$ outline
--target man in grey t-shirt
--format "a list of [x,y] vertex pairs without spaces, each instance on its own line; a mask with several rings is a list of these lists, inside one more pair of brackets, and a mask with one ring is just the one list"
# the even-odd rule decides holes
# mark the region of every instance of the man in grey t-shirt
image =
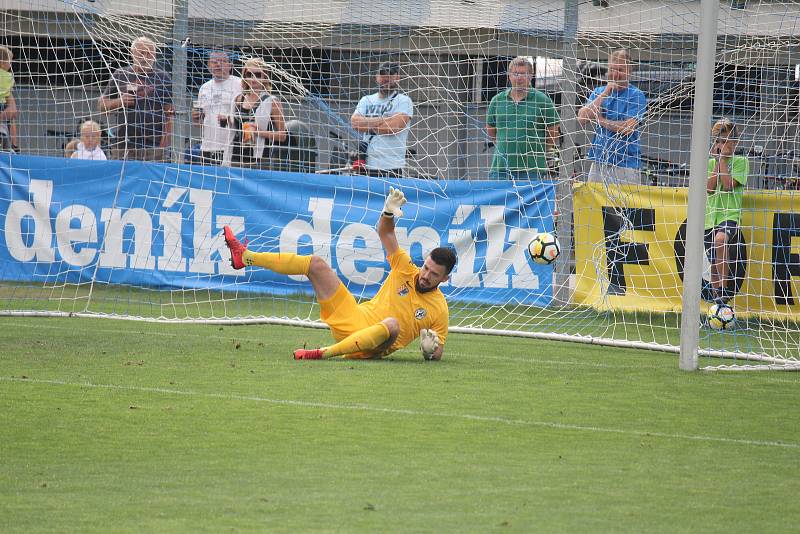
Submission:
[[116,125],[112,130],[111,151],[111,159],[163,161],[165,153],[164,149],[169,145],[173,122],[172,82],[167,73],[156,68],[156,44],[147,37],[138,37],[131,45],[131,64],[114,72],[97,105],[101,113],[115,114]]
[[402,177],[406,164],[407,141],[413,110],[413,103],[410,97],[399,90],[400,71],[398,63],[384,62],[379,67],[376,77],[378,92],[363,97],[351,117],[351,125],[355,130],[364,134],[364,142],[368,143],[366,167],[369,175],[381,177]]

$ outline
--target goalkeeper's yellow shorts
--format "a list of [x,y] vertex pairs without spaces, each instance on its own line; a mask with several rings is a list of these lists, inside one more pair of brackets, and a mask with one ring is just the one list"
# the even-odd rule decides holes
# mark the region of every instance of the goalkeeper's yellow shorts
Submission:
[[[320,307],[320,317],[330,328],[336,342],[341,341],[352,334],[374,324],[374,320],[368,318],[344,284],[340,282],[339,286],[333,296],[328,299],[319,301]],[[379,358],[387,352],[378,354],[358,352],[346,355],[349,359],[368,359]]]
[[358,331],[371,325],[367,321],[357,303],[354,297],[349,291],[341,281],[333,296],[323,301],[319,301],[321,310],[320,317],[331,329],[334,339],[338,342]]

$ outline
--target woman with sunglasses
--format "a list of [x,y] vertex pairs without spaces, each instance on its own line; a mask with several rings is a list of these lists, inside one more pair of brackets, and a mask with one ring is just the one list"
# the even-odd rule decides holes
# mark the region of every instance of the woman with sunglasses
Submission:
[[252,58],[245,62],[241,76],[242,93],[234,99],[228,126],[235,132],[226,158],[233,166],[260,168],[269,161],[266,152],[271,145],[284,142],[287,138],[288,134],[285,128],[285,120],[281,104],[277,97],[270,94],[271,84],[268,75],[269,66],[261,58]]

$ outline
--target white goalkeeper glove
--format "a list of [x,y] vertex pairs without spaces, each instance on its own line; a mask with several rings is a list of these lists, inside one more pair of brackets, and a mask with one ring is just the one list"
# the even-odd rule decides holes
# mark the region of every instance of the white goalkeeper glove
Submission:
[[407,201],[402,191],[401,190],[390,187],[390,191],[386,199],[383,210],[383,215],[389,217],[400,217],[404,214],[401,208]]
[[434,352],[439,348],[439,337],[435,330],[431,329],[420,329],[420,348],[424,359],[429,360],[433,359]]

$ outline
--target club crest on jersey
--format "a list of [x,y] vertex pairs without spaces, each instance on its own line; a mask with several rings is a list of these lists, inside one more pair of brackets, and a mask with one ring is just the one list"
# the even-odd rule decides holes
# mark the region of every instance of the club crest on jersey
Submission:
[[401,297],[405,296],[409,294],[409,290],[408,286],[404,284],[404,285],[400,287],[397,291],[397,295]]
[[427,311],[423,308],[417,308],[415,311],[415,319],[420,320],[427,316]]

